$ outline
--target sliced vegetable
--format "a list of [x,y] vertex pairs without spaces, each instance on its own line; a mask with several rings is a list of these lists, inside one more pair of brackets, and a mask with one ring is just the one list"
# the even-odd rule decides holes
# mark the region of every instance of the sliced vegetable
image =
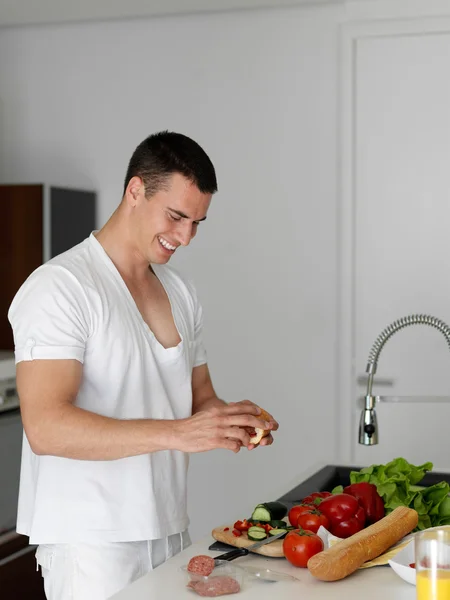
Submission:
[[288,523],[286,521],[282,520],[272,520],[271,522],[270,520],[270,525],[275,528],[278,528],[285,529],[288,527]]
[[274,501],[276,502],[270,502],[264,503],[257,505],[252,514],[252,520],[269,522],[273,520],[281,520],[286,516],[288,511],[286,506],[280,502]]
[[[284,532],[286,535],[288,532],[288,530],[283,528],[278,528],[280,529],[273,529],[269,531],[269,536],[272,536],[280,534]],[[282,539],[283,539],[283,537],[279,538]]]
[[236,521],[233,528],[239,531],[247,531],[252,524],[251,522],[245,519],[241,521],[241,520]]
[[264,528],[256,526],[254,526],[249,528],[247,532],[248,538],[249,540],[258,541],[267,538],[267,534]]

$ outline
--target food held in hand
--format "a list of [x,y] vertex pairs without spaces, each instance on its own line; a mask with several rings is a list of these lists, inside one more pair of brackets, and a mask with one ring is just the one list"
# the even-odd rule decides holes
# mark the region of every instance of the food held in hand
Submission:
[[217,577],[212,577],[205,581],[202,580],[198,581],[192,581],[187,585],[196,592],[199,596],[206,597],[217,597],[219,596],[237,593],[240,591],[240,583],[233,578],[228,576],[215,576]]
[[199,555],[191,558],[188,564],[187,569],[188,572],[196,574],[203,576],[209,576],[212,572],[214,570],[215,564],[214,558],[206,555]]
[[320,504],[320,510],[329,520],[329,531],[334,535],[340,538],[347,538],[355,534],[364,528],[366,518],[364,510],[356,498],[348,494],[335,494],[324,499]]
[[400,506],[377,522],[312,557],[307,564],[308,570],[317,578],[324,581],[336,581],[346,577],[358,569],[364,562],[375,559],[413,530],[417,525],[419,517],[416,511],[406,507]]
[[307,568],[308,560],[316,554],[324,550],[324,544],[321,538],[313,532],[300,529],[288,532],[283,541],[283,551],[286,558],[291,564],[297,567]]
[[[250,434],[250,443],[255,445],[260,443],[263,438],[268,436],[271,432],[271,430],[260,429],[260,428],[245,427],[246,431]],[[262,408],[260,408],[261,414],[257,416],[258,419],[269,422],[273,420],[273,417]]]

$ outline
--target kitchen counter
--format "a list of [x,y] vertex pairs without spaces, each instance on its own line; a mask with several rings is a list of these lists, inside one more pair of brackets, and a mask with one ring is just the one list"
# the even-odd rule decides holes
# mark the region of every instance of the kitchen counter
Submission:
[[[307,570],[293,567],[283,558],[266,558],[258,555],[253,555],[236,559],[233,563],[238,566],[252,565],[289,574],[296,578],[296,581],[279,581],[272,583],[251,579],[243,587],[240,593],[222,597],[243,600],[274,600],[274,596],[286,600],[379,600],[383,598],[395,598],[395,600],[416,600],[415,587],[400,579],[389,566],[375,567],[358,571],[342,581],[334,582],[322,582],[314,578]],[[113,596],[110,600],[194,600],[201,597],[186,588],[186,578],[180,567],[187,564],[191,557],[200,554],[207,554],[214,557],[220,553],[207,550],[213,540],[207,536],[134,583],[120,593]]]
[[[283,558],[268,558],[254,554],[234,560],[233,565],[244,567],[250,565],[285,573],[294,577],[295,581],[264,582],[249,577],[238,595],[223,596],[223,598],[237,598],[244,600],[274,600],[274,595],[285,600],[379,600],[383,598],[395,598],[395,600],[416,600],[415,587],[405,582],[388,566],[376,567],[360,570],[343,580],[336,582],[323,582],[316,579],[307,570],[294,567]],[[186,588],[187,578],[180,568],[188,563],[192,555],[207,554],[215,558],[224,551],[209,551],[209,547],[214,541],[210,534],[114,596],[109,600],[194,600],[201,597],[191,590]],[[315,465],[281,490],[274,492],[274,499],[278,499],[290,507],[313,491],[331,489],[336,485],[347,482],[349,471],[358,467],[329,465]],[[450,481],[450,474],[438,473],[428,473],[426,486],[443,479]]]

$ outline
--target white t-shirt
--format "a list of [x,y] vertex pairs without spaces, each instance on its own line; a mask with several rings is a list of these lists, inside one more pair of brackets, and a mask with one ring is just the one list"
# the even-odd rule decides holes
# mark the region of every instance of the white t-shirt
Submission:
[[[166,349],[159,343],[142,317],[124,281],[95,236],[91,234],[89,238],[35,270],[16,294],[8,314],[14,333],[16,362],[39,359],[75,359],[83,363],[83,378],[75,404],[91,412],[118,419],[181,419],[192,415],[192,369],[206,362],[206,354],[201,340],[202,312],[193,287],[168,266],[152,265],[170,300],[175,323],[182,341],[175,347]],[[186,491],[188,455],[178,451],[162,451],[110,461],[91,461],[34,455],[24,434],[22,456],[17,531],[29,536],[32,544],[102,541],[135,541],[161,538],[185,530],[188,526]]]

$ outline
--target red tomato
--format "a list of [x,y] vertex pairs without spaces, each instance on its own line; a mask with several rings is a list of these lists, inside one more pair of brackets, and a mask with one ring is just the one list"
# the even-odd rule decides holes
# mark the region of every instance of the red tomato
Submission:
[[318,529],[322,526],[326,529],[328,529],[330,524],[328,518],[318,510],[314,509],[303,513],[298,517],[298,527],[317,533]]
[[331,492],[323,491],[325,492],[315,492],[304,498],[302,501],[303,504],[313,504],[316,506],[320,504],[322,500],[333,495],[332,494]]
[[286,558],[293,566],[306,568],[309,558],[320,552],[324,549],[324,544],[320,537],[313,532],[302,529],[297,529],[288,533],[283,541],[283,551]]
[[305,512],[312,511],[315,507],[311,504],[299,504],[290,509],[288,516],[289,521],[292,526],[297,527],[298,523],[298,517]]

